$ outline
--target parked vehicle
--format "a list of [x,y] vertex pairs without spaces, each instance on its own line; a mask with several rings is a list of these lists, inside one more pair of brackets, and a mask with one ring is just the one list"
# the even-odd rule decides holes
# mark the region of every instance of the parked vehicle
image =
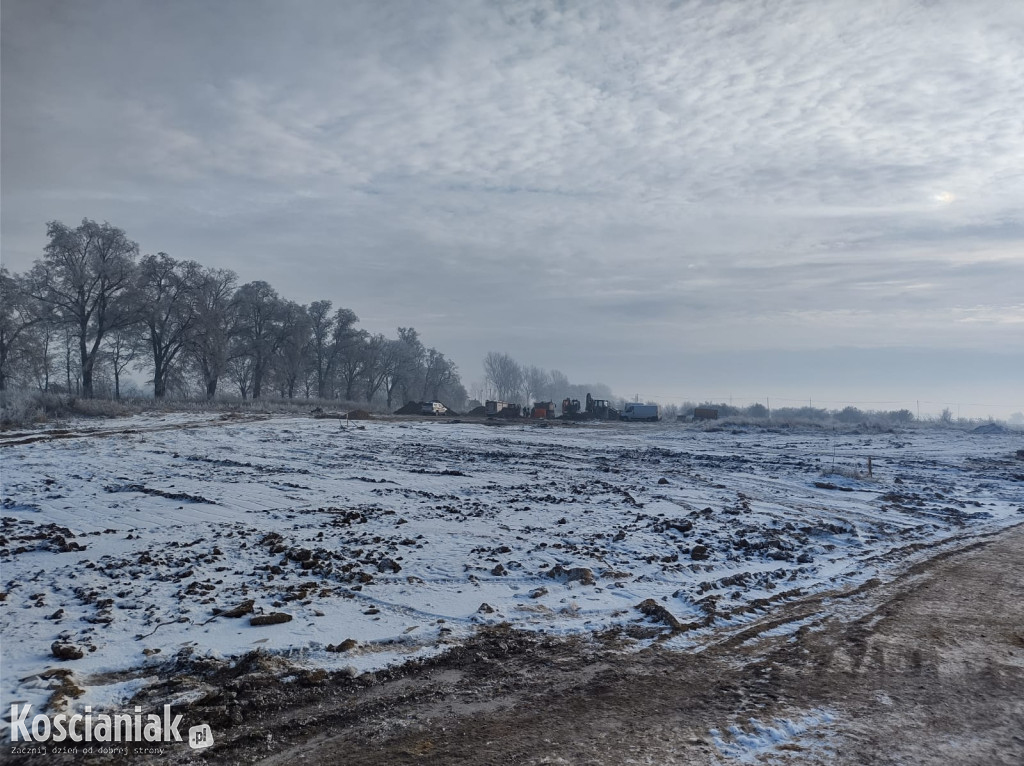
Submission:
[[586,399],[586,414],[590,419],[607,420],[614,420],[618,419],[619,415],[618,411],[613,408],[607,400],[592,398],[591,394],[587,392]]
[[562,400],[561,407],[562,417],[574,418],[579,416],[582,408],[579,399],[572,399],[568,397]]
[[434,401],[422,402],[421,412],[425,415],[435,415],[433,416],[444,415],[447,411],[447,407],[440,402]]
[[549,401],[542,402],[534,402],[530,417],[534,419],[549,419],[555,417],[555,406],[553,402]]
[[654,422],[660,420],[660,406],[656,404],[626,403],[619,418],[624,421],[649,421]]

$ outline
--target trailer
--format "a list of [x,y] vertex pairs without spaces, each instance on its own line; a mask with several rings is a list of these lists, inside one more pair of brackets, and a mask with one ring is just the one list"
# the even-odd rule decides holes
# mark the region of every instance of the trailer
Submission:
[[660,406],[656,404],[626,403],[619,418],[624,421],[644,421],[655,422],[660,420]]
[[702,407],[698,407],[694,409],[693,420],[695,421],[712,420],[717,420],[719,417],[719,410],[716,408]]

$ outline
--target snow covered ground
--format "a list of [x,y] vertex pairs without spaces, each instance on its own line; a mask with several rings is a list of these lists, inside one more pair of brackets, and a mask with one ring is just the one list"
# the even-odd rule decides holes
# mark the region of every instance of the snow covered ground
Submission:
[[[8,434],[0,440],[3,509],[0,533],[3,708],[17,701],[43,705],[65,680],[47,669],[69,669],[84,694],[70,703],[116,706],[180,656],[233,657],[259,647],[308,666],[365,670],[444,648],[487,622],[552,633],[596,631],[615,626],[640,639],[675,625],[674,645],[684,647],[722,626],[740,623],[798,595],[883,577],[927,548],[1024,521],[1024,436],[929,429],[892,433],[639,424],[504,425],[390,420],[355,423],[294,417],[253,420],[175,414],[76,427],[42,442]],[[59,660],[52,655],[55,642],[83,651],[80,659]],[[252,626],[251,618],[287,614],[288,622]],[[215,614],[238,607],[237,618]],[[873,477],[863,475],[870,455]]]

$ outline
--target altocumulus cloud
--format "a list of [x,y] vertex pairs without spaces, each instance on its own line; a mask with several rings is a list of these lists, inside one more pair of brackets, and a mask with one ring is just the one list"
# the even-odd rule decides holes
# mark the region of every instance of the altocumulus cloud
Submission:
[[[10,2],[3,7],[3,241],[5,262],[19,270],[40,254],[45,219],[105,218],[127,229],[144,247],[238,270],[243,279],[265,278],[294,300],[328,297],[352,306],[375,330],[415,322],[437,346],[450,348],[471,377],[491,347],[631,388],[672,372],[663,362],[646,374],[642,359],[690,350],[817,349],[839,345],[1020,351],[1024,176],[1024,5],[1016,2],[886,1],[589,3],[393,2]],[[614,348],[627,343],[639,362],[620,378]],[[600,333],[602,344],[579,343],[587,333]]]

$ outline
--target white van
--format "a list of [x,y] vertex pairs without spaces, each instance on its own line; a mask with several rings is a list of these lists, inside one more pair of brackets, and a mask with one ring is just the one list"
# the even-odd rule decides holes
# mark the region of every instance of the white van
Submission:
[[652,422],[660,420],[660,406],[656,404],[625,403],[620,419],[624,421],[650,421]]
[[428,402],[423,402],[421,410],[422,414],[427,415],[435,415],[433,416],[444,415],[447,411],[446,406],[439,402],[433,401]]

